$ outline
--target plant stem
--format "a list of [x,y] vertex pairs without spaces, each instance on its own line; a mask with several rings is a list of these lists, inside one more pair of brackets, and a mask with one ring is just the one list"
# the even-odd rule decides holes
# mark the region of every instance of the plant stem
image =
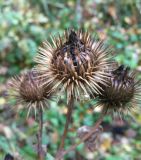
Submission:
[[106,112],[102,112],[98,120],[95,124],[95,125],[90,132],[83,137],[80,141],[80,142],[77,143],[73,145],[68,149],[64,151],[63,152],[61,155],[60,160],[62,158],[71,151],[75,149],[78,145],[82,143],[86,140],[94,133],[101,123],[103,119],[106,114]]
[[66,117],[66,121],[64,131],[62,136],[61,141],[58,152],[57,152],[56,156],[56,160],[60,160],[60,157],[59,159],[60,155],[60,153],[61,155],[64,149],[64,145],[65,141],[68,131],[69,126],[71,119],[72,112],[73,108],[74,102],[73,98],[70,98],[68,105],[68,108]]
[[38,147],[37,145],[38,149],[38,160],[44,160],[44,154],[42,146],[42,139],[43,125],[43,112],[41,107],[39,107],[39,131],[37,136],[38,142]]

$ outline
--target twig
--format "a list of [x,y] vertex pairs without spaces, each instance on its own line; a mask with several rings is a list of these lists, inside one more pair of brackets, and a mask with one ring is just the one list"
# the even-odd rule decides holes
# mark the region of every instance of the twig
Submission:
[[39,107],[39,132],[37,136],[38,142],[38,147],[37,145],[38,149],[38,160],[44,160],[44,156],[45,156],[43,151],[42,144],[42,139],[43,125],[43,112],[41,107]]
[[102,112],[98,120],[95,124],[95,125],[90,132],[83,137],[80,142],[77,143],[73,145],[68,149],[62,152],[62,153],[59,158],[61,158],[59,160],[61,159],[67,154],[71,151],[75,149],[75,148],[86,140],[94,133],[101,123],[103,119],[107,112]]
[[58,152],[57,152],[56,156],[56,160],[60,160],[59,156],[60,158],[64,150],[64,145],[68,130],[71,119],[72,112],[73,108],[74,102],[73,98],[70,98],[70,100],[68,104],[68,108],[66,118],[66,122],[64,132],[62,136],[61,141]]

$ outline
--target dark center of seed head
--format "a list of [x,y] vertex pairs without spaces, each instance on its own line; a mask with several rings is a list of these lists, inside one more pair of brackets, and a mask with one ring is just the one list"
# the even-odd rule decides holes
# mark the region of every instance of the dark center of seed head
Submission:
[[73,44],[77,42],[78,40],[77,34],[73,31],[71,30],[69,37],[69,43]]

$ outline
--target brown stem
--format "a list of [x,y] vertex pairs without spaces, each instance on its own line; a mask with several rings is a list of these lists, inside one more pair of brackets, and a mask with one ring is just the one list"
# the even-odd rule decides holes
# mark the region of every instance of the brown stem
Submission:
[[58,152],[57,152],[56,156],[56,160],[60,160],[60,158],[59,158],[63,151],[64,147],[65,140],[67,135],[68,130],[71,119],[72,112],[73,108],[74,102],[73,98],[70,98],[70,100],[68,104],[68,108],[66,117],[66,121],[64,131],[62,136],[61,141]]
[[80,141],[80,142],[77,143],[73,145],[68,149],[62,152],[60,159],[62,158],[71,151],[75,149],[78,145],[82,143],[86,140],[94,133],[101,123],[103,119],[107,112],[102,112],[98,120],[95,124],[95,125],[90,132],[83,137]]
[[41,107],[39,107],[39,131],[37,136],[38,142],[38,147],[37,145],[38,149],[38,160],[44,160],[44,154],[42,146],[42,139],[43,125],[43,112]]

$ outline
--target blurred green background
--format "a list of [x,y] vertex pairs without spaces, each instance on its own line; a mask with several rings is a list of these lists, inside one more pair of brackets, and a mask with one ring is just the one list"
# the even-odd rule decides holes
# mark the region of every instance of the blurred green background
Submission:
[[[0,159],[3,160],[5,153],[10,153],[15,155],[17,159],[32,160],[36,160],[36,134],[38,127],[34,117],[26,118],[26,111],[16,114],[16,110],[13,110],[14,101],[8,101],[5,96],[7,91],[6,86],[11,76],[18,75],[21,71],[31,69],[34,65],[33,58],[34,58],[38,50],[39,45],[45,40],[49,39],[49,35],[56,35],[71,27],[77,29],[88,30],[93,35],[97,34],[101,39],[106,39],[107,44],[113,45],[116,55],[115,60],[121,64],[129,65],[131,68],[141,72],[141,0],[67,0],[69,1],[61,0],[60,1],[54,0],[0,0]],[[112,120],[110,117],[105,117],[103,124],[104,131],[101,136],[102,141],[97,151],[93,152],[88,151],[83,145],[80,145],[75,152],[71,152],[66,158],[68,160],[133,160],[141,160],[141,115],[134,113],[134,118],[129,117],[125,119],[125,121],[119,123],[119,119]],[[48,146],[49,153],[46,159],[51,160],[57,149],[62,132],[65,124],[66,105],[65,96],[59,103],[51,102],[51,108],[44,113],[44,129],[43,144]],[[74,110],[72,124],[70,128],[70,132],[66,141],[66,148],[73,142],[76,134],[76,129],[83,125],[93,125],[99,115],[99,111],[93,114],[89,109],[94,105],[92,101],[91,103],[77,104]]]

